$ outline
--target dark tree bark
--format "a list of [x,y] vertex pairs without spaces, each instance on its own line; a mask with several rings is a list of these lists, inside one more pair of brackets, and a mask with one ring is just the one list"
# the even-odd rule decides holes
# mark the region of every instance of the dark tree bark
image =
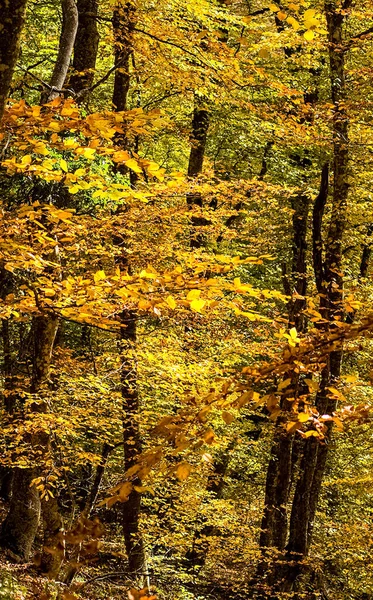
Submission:
[[[339,8],[335,2],[327,2],[325,8],[328,28],[330,73],[334,112],[333,125],[333,186],[332,213],[324,253],[321,234],[323,212],[326,200],[328,183],[328,168],[324,166],[319,195],[315,203],[313,218],[313,255],[316,285],[320,294],[320,304],[323,315],[328,320],[322,326],[327,332],[334,333],[336,329],[335,320],[343,320],[343,305],[342,245],[346,223],[348,191],[348,119],[344,103],[345,95],[344,56],[346,48],[343,41],[343,24],[346,13]],[[276,565],[270,594],[275,598],[279,592],[291,593],[295,588],[297,579],[305,568],[303,560],[309,552],[314,521],[328,453],[328,443],[332,429],[330,425],[323,445],[317,439],[309,438],[305,442],[302,461],[295,489],[290,520],[289,537],[285,557]],[[320,414],[332,414],[336,407],[336,402],[329,392],[328,387],[335,384],[341,373],[342,350],[331,352],[322,371],[320,384],[315,403]],[[348,8],[348,1],[343,7]]]
[[22,29],[23,29],[27,0],[0,0],[0,121],[1,121],[6,102],[9,92],[14,71],[19,52],[20,40]]
[[191,148],[188,166],[188,176],[195,179],[202,171],[209,125],[209,111],[202,105],[200,101],[196,99],[196,102],[193,114],[191,138]]
[[123,4],[119,4],[115,7],[112,20],[114,37],[115,75],[112,101],[116,111],[123,111],[127,109],[127,101],[130,84],[130,58],[133,51],[133,33],[136,23],[136,10],[135,6],[131,1]]
[[[1,527],[0,536],[0,542],[2,546],[12,551],[22,562],[29,559],[33,542],[39,525],[40,513],[40,503],[39,494],[35,487],[31,485],[33,479],[37,477],[39,469],[36,465],[25,469],[15,468],[12,489],[12,496],[8,514]],[[54,317],[35,317],[34,322],[34,354],[32,380],[30,392],[42,396],[42,390],[47,384],[50,367],[53,346],[58,324],[58,319]],[[33,435],[29,441],[36,459],[44,457],[47,446],[46,434],[37,433]],[[43,402],[38,402],[34,408],[35,412],[42,412],[47,408]]]
[[[193,114],[191,136],[191,147],[188,165],[188,177],[195,179],[202,173],[203,163],[205,152],[209,123],[209,112],[204,106],[202,100],[195,96],[195,105]],[[205,236],[199,230],[199,228],[207,225],[211,222],[204,217],[192,215],[191,220],[192,229],[191,236],[191,248],[199,248],[203,246],[205,242]],[[193,206],[203,207],[203,202],[201,193],[187,193],[187,204],[192,210]]]
[[5,520],[2,524],[0,532],[0,542],[1,546],[12,552],[17,560],[21,562],[27,562],[30,556],[34,540],[38,529],[40,517],[40,503],[39,494],[35,487],[30,485],[32,481],[36,476],[34,469],[22,469],[16,468],[13,475],[12,492],[12,498],[10,504],[9,512]]
[[[288,520],[287,509],[294,465],[294,454],[293,449],[294,435],[289,435],[283,426],[286,421],[286,412],[290,410],[292,405],[285,397],[281,406],[283,413],[279,418],[276,426],[267,473],[265,501],[260,538],[260,547],[264,549],[269,547],[273,547],[281,551],[285,548],[288,532]],[[288,308],[288,328],[296,327],[298,333],[305,330],[305,323],[303,312],[307,287],[307,245],[306,240],[310,199],[305,195],[297,195],[292,198],[293,218],[292,262],[290,276],[284,271],[284,283],[285,291],[290,297]],[[302,384],[297,376],[292,373],[288,373],[283,377],[292,379],[291,385],[287,394],[293,399],[302,393]],[[259,568],[259,573],[263,572],[263,563]]]
[[59,95],[59,90],[62,89],[66,79],[74,46],[75,39],[78,26],[78,12],[75,0],[61,0],[62,16],[62,27],[57,58],[54,67],[52,75],[49,83],[50,87],[47,91],[43,92],[41,96],[41,104],[49,102]]
[[[120,333],[119,340],[121,360],[121,391],[123,402],[123,431],[124,453],[124,467],[125,471],[134,466],[141,452],[141,438],[139,428],[139,400],[137,382],[137,370],[135,353],[137,342],[137,314],[131,310],[124,310],[120,315]],[[128,95],[130,87],[130,58],[133,52],[133,33],[136,23],[136,7],[131,1],[123,4],[115,5],[112,22],[114,37],[115,66],[116,67],[112,102],[116,111],[125,111],[127,107]],[[142,579],[142,575],[145,569],[145,551],[139,527],[139,523],[141,507],[141,494],[133,489],[127,501],[123,504],[122,517],[122,525],[130,573]],[[121,253],[117,260],[118,267],[125,272],[130,266],[126,252],[123,248],[123,240],[118,235],[117,245],[122,248]],[[124,149],[128,148],[129,143],[126,130],[122,135],[117,136],[117,144]],[[141,479],[137,478],[132,482],[136,486],[141,485]]]
[[[334,106],[333,131],[333,143],[334,149],[332,214],[326,242],[324,269],[325,284],[321,288],[326,290],[326,306],[328,317],[328,329],[332,334],[335,330],[334,321],[343,317],[343,306],[342,247],[347,215],[348,183],[348,119],[344,105],[345,91],[343,24],[345,15],[334,2],[328,2],[325,6],[328,28],[330,72],[332,92],[332,99]],[[311,439],[306,442],[305,456],[309,456],[299,479],[299,493],[295,494],[292,517],[294,524],[290,531],[289,552],[307,553],[310,546],[310,537],[328,451],[328,444],[323,446]],[[316,406],[321,414],[325,413],[330,414],[335,410],[336,402],[330,395],[327,388],[338,380],[341,371],[342,351],[331,351],[327,364],[322,373],[320,388],[316,400]],[[305,497],[308,503],[308,510],[304,513],[304,505]],[[300,521],[302,521],[302,536],[299,532]],[[300,515],[301,510],[303,514],[301,519]]]
[[74,72],[69,81],[69,87],[72,88],[77,95],[77,101],[80,102],[85,98],[84,90],[87,90],[93,84],[99,43],[99,35],[97,26],[98,4],[98,0],[77,0],[78,20],[78,26],[74,46],[73,68]]
[[[136,359],[134,355],[137,342],[137,316],[131,311],[126,311],[122,314],[121,323],[121,334],[120,338],[121,350],[121,387],[123,402],[123,429],[124,451],[124,466],[126,471],[135,465],[141,453],[142,447],[139,429],[139,400],[137,382],[137,374]],[[142,575],[145,567],[145,552],[139,526],[139,522],[141,506],[141,494],[133,489],[127,502],[123,503],[122,522],[126,548],[129,564],[130,573]],[[141,486],[141,482],[138,476],[132,483],[136,486]]]
[[372,240],[371,238],[373,234],[373,224],[370,224],[367,229],[367,237],[366,241],[363,246],[362,256],[361,259],[359,273],[359,279],[363,279],[367,277],[370,260],[372,252]]

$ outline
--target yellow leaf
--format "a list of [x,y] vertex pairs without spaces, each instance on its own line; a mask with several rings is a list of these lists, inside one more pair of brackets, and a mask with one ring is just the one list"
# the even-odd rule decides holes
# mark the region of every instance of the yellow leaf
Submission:
[[201,299],[195,299],[190,303],[190,307],[193,311],[197,312],[201,312],[204,307],[206,303],[206,301]]
[[278,12],[280,10],[278,6],[275,4],[273,3],[269,5],[269,9],[273,12]]
[[307,438],[310,437],[320,437],[319,433],[315,430],[309,430],[304,433],[303,436]]
[[95,273],[93,277],[94,277],[95,284],[96,283],[98,283],[100,281],[105,279],[106,277],[105,271],[101,270]]
[[319,383],[315,381],[307,378],[304,380],[308,387],[310,392],[318,391],[319,387]]
[[251,391],[247,391],[249,392],[245,392],[237,399],[236,403],[238,408],[241,408],[246,404],[253,399],[253,392]]
[[144,299],[140,299],[138,303],[138,308],[141,310],[146,310],[152,307],[152,305],[150,301]]
[[119,497],[122,502],[127,501],[130,494],[133,488],[132,483],[128,481],[127,481],[120,487],[119,492]]
[[176,307],[176,303],[174,298],[171,295],[166,298],[166,302],[171,309],[175,309]]
[[27,165],[31,164],[32,160],[32,159],[31,155],[24,155],[21,160],[21,164],[26,166]]
[[83,152],[83,156],[86,158],[91,160],[94,159],[95,149],[91,148],[85,148]]
[[201,294],[201,290],[196,289],[192,289],[188,294],[187,296],[187,300],[191,301],[199,298]]
[[293,17],[288,17],[286,20],[293,28],[296,32],[298,30],[300,26],[297,20]]
[[278,391],[280,391],[288,387],[291,383],[291,379],[289,378],[281,382],[278,386]]
[[341,392],[337,389],[333,387],[329,387],[325,388],[328,389],[331,393],[333,396],[338,397],[338,398],[342,396]]
[[357,376],[353,375],[348,375],[343,377],[343,379],[348,383],[354,383],[358,380]]
[[311,30],[307,30],[303,35],[306,40],[308,41],[312,41],[314,38],[314,32]]
[[333,420],[336,424],[339,429],[343,429],[343,423],[339,417],[335,417],[337,416],[333,417]]
[[44,142],[40,141],[37,141],[34,145],[34,151],[39,154],[45,155],[49,154],[49,152]]
[[277,13],[277,18],[282,21],[286,19],[287,15],[285,12],[281,11]]
[[310,415],[308,414],[303,412],[298,414],[298,420],[300,423],[304,423],[306,422],[310,419]]
[[85,175],[86,171],[86,170],[82,168],[78,168],[74,173],[75,176],[79,177]]
[[269,52],[267,48],[261,48],[258,53],[261,58],[268,58],[269,56]]
[[303,16],[304,20],[307,20],[312,18],[316,14],[316,10],[314,9],[309,9],[307,10],[306,10]]
[[43,291],[45,296],[49,297],[53,297],[55,294],[56,293],[54,289],[50,288],[44,288]]
[[306,29],[310,29],[315,27],[319,25],[319,21],[315,18],[310,18],[312,19],[307,19],[304,23],[304,25]]
[[230,424],[234,421],[234,417],[231,413],[227,411],[223,411],[222,413],[222,417],[225,423],[229,425]]
[[212,444],[214,440],[214,433],[212,429],[208,429],[203,436],[203,439],[206,444]]
[[127,151],[119,150],[121,151],[116,151],[113,155],[113,160],[116,162],[124,162],[130,160],[130,156],[128,152]]
[[142,173],[142,169],[141,168],[135,159],[134,160],[133,158],[126,161],[125,160],[125,164],[128,168],[137,173]]
[[68,166],[66,160],[62,159],[60,161],[60,166],[61,170],[67,173],[68,171]]
[[191,466],[186,462],[181,462],[177,467],[176,471],[176,475],[180,482],[181,481],[185,481],[188,477],[190,474],[191,470]]
[[64,148],[74,148],[78,147],[78,143],[72,138],[68,138],[63,141]]
[[291,433],[297,429],[298,427],[298,422],[291,421],[287,423],[285,427],[286,427],[286,431],[289,433]]

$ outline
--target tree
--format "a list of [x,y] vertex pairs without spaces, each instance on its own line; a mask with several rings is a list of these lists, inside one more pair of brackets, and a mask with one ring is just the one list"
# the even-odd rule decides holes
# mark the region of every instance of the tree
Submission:
[[[151,3],[73,1],[30,4],[21,38],[20,60],[12,54],[13,73],[4,71],[4,104],[1,135],[0,319],[1,422],[0,465],[2,508],[1,542],[4,560],[35,561],[50,578],[49,584],[27,566],[13,570],[12,581],[34,594],[118,598],[130,587],[130,598],[146,598],[132,586],[155,582],[164,596],[193,595],[205,598],[349,597],[362,600],[372,592],[367,515],[371,509],[370,487],[371,351],[371,235],[370,71],[372,6],[361,8],[348,3],[247,5],[200,0]],[[6,52],[18,41],[8,38]]]
[[0,59],[1,63],[0,90],[0,120],[2,117],[5,104],[8,96],[13,75],[19,51],[20,38],[24,22],[26,6],[26,0],[10,3],[5,0],[0,4],[1,16],[1,26]]

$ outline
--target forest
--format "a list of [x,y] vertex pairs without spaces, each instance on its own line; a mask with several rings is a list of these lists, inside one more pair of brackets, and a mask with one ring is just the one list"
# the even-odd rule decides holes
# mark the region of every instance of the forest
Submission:
[[269,3],[257,0],[0,0],[0,600],[373,600],[373,310],[370,305],[373,297],[373,0],[285,0]]

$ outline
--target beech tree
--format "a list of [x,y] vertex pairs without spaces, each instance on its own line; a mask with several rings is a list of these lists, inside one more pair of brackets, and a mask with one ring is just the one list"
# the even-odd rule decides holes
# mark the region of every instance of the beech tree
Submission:
[[0,159],[1,163],[0,302],[1,334],[0,565],[6,593],[41,598],[118,598],[128,593],[130,600],[197,596],[201,598],[319,598],[365,600],[372,595],[369,516],[371,507],[371,299],[371,69],[373,8],[368,0],[360,7],[347,0],[263,4],[202,0],[173,2],[66,0],[48,3],[0,2]]

